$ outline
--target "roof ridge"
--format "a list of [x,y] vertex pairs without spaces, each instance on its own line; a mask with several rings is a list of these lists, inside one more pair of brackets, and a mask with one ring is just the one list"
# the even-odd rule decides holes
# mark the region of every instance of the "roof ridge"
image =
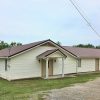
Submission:
[[22,45],[20,46],[22,46],[35,43],[46,41],[51,40],[49,39],[45,39],[47,40],[37,41],[36,41],[29,43]]
[[24,46],[36,43],[38,43],[50,40],[51,39],[46,39],[48,40],[37,41],[30,43],[25,44],[16,46],[11,46],[13,47],[10,46],[6,48],[0,50],[1,51],[2,50],[9,49],[10,47],[10,49],[18,47]]

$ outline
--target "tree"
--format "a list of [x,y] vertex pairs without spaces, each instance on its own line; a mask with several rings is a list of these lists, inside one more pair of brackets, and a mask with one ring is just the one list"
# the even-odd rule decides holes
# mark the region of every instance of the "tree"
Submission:
[[12,46],[19,46],[23,44],[19,42],[17,42],[19,43],[15,42],[11,42],[10,46],[14,47]]
[[61,42],[59,41],[55,42],[59,45],[61,45]]
[[21,43],[17,42],[19,43],[15,42],[12,42],[9,44],[3,41],[1,41],[0,44],[0,50],[6,48],[16,46],[22,45],[22,43]]
[[0,44],[0,50],[5,48],[9,47],[9,44],[4,42],[5,41],[1,41]]
[[17,47],[18,46],[22,45],[22,43],[17,43]]
[[100,45],[99,45],[95,47],[98,49],[100,49]]
[[75,45],[74,47],[78,47],[87,48],[95,48],[95,46],[91,44],[84,44],[86,45],[82,44],[77,44],[79,45]]
[[16,42],[11,42],[10,46],[16,46]]

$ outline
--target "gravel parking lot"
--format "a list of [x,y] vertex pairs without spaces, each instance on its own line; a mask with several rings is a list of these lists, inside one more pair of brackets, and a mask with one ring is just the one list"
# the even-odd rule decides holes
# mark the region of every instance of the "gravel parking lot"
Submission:
[[46,96],[46,100],[100,100],[100,78],[95,79],[94,81],[90,81],[86,83],[76,84],[73,86],[68,87],[60,89],[56,89],[49,91],[48,95]]

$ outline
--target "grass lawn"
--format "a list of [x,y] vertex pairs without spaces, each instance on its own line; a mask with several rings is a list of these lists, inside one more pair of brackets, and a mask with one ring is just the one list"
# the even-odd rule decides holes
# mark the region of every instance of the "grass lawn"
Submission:
[[[47,80],[39,79],[29,79],[23,80],[11,81],[11,82],[1,79],[0,80],[0,100],[31,100],[28,98],[35,98],[35,95],[33,94],[39,93],[37,92],[48,90],[57,88],[61,88],[69,86],[76,83],[81,83],[86,82],[90,80],[94,79],[98,77],[100,77],[100,73],[91,73],[93,74],[88,74],[78,75],[75,77],[69,77],[58,79]],[[36,99],[31,99],[34,100]]]

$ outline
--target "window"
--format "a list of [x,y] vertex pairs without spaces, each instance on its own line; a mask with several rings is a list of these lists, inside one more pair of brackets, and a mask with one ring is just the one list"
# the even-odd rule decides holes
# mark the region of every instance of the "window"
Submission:
[[81,67],[81,59],[78,59],[78,67]]
[[7,71],[7,59],[5,59],[5,71]]

